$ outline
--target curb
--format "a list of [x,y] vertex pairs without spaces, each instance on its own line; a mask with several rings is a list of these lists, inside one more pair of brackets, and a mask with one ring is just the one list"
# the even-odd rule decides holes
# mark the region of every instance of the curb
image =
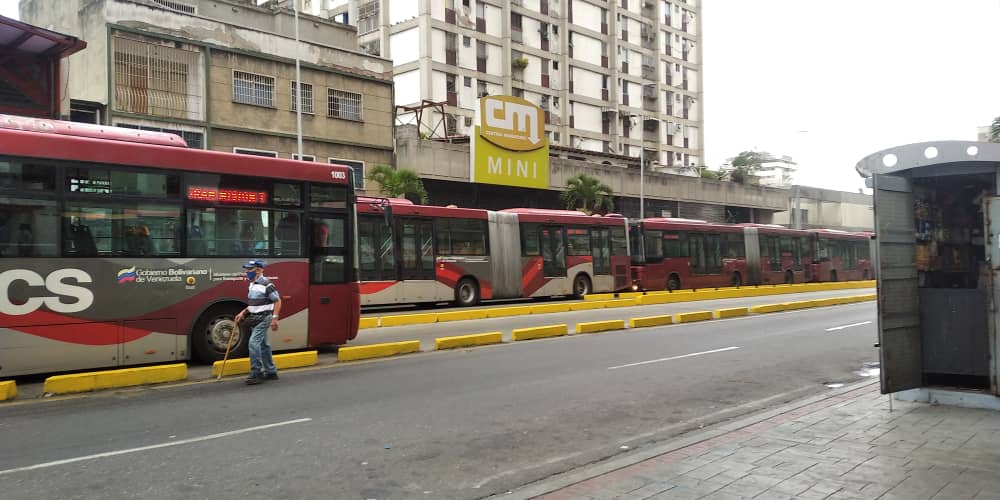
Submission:
[[823,401],[840,398],[850,393],[878,383],[878,379],[863,381],[818,395],[806,397],[780,406],[741,417],[736,420],[720,423],[705,429],[684,433],[661,444],[645,450],[640,449],[624,456],[612,456],[602,461],[576,468],[524,486],[502,495],[506,499],[526,500],[536,498],[621,469],[727,434],[740,430],[776,417]]
[[435,338],[435,349],[438,350],[484,345],[497,344],[502,343],[502,332],[492,332],[486,333],[447,337]]
[[625,320],[606,320],[604,321],[577,323],[575,330],[575,333],[579,334],[584,333],[594,333],[606,331],[621,330],[625,329]]
[[406,341],[351,347],[341,347],[338,351],[338,362],[351,361],[387,357],[402,354],[412,353],[420,351],[420,340],[414,340],[412,341]]
[[[309,351],[279,354],[273,355],[275,366],[279,369],[286,369],[312,366],[318,363],[318,351]],[[249,358],[237,358],[228,360],[225,365],[225,371],[222,375],[224,376],[246,374],[250,373],[250,363]],[[213,363],[212,372],[212,377],[217,377],[222,369],[223,361],[217,361]]]
[[0,381],[0,401],[4,401],[16,398],[17,394],[16,381]]
[[669,315],[650,316],[646,317],[630,318],[629,321],[629,328],[635,328],[648,327],[661,326],[673,324],[673,316],[668,314]]
[[563,336],[568,334],[568,324],[559,324],[537,327],[516,329],[512,330],[512,341],[518,341]]
[[676,316],[676,323],[686,323],[710,320],[714,318],[712,311],[698,311],[696,312],[678,313]]
[[103,389],[128,387],[142,385],[179,381],[187,378],[187,364],[175,364],[122,369],[53,376],[46,378],[43,388],[43,393],[54,394],[66,394],[93,391]]

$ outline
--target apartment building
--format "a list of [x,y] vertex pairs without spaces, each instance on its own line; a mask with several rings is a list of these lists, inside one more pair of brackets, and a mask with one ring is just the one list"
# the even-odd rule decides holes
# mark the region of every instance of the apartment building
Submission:
[[355,167],[356,185],[363,188],[368,165],[393,163],[392,67],[389,61],[357,50],[355,27],[304,14],[299,22],[301,45],[295,45],[293,13],[273,2],[261,6],[253,0],[21,0],[21,18],[33,24],[52,27],[89,42],[88,48],[69,57],[65,66],[66,91],[62,94],[75,119],[126,127],[173,132],[183,136],[189,147],[297,159],[295,53],[301,57],[303,160],[340,163]]
[[700,0],[304,0],[313,11],[356,26],[360,50],[393,60],[396,105],[413,105],[425,100],[445,102],[444,117],[439,110],[429,110],[421,116],[421,130],[432,130],[448,136],[471,135],[476,99],[484,95],[512,95],[527,99],[546,110],[546,131],[552,145],[638,157],[641,149],[654,170],[687,174],[703,162]]

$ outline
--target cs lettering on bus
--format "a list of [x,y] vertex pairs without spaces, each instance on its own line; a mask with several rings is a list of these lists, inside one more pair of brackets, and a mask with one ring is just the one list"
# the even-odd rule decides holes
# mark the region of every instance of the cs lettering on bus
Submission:
[[[55,313],[74,313],[86,310],[93,304],[94,296],[92,291],[77,284],[93,282],[91,276],[81,269],[66,268],[53,271],[44,278],[33,270],[15,269],[0,272],[0,313],[13,316],[29,314],[44,306]],[[22,303],[15,303],[10,300],[9,291],[13,284],[19,282],[23,282],[33,289],[38,289],[36,296],[29,297]],[[64,299],[76,299],[65,303]]]

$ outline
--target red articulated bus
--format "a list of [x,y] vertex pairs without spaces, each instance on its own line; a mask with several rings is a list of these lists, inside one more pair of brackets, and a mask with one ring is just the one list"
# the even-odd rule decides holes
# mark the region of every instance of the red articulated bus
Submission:
[[359,202],[359,244],[362,305],[373,305],[451,302],[464,306],[477,304],[480,300],[575,295],[624,289],[630,285],[626,235],[626,220],[619,216],[588,216],[582,212],[532,209],[489,210],[417,205],[406,200],[361,198]]
[[[841,279],[868,279],[870,264],[867,254],[868,239],[863,234],[795,230],[776,225],[758,224],[714,224],[696,220],[668,218],[655,218],[632,222],[630,226],[632,273],[638,288],[645,290],[669,290],[764,284],[795,283]],[[841,245],[852,253],[842,260]],[[825,247],[827,254],[836,253],[837,258],[822,257]]]
[[232,334],[235,356],[245,355],[249,332],[234,328],[233,318],[246,304],[247,283],[241,265],[252,257],[267,261],[266,273],[283,295],[281,327],[271,338],[275,351],[325,344],[343,344],[357,336],[360,305],[354,241],[356,215],[352,172],[349,167],[191,149],[176,135],[0,115],[0,377],[194,359],[209,363],[222,357]]
[[816,280],[827,282],[862,280],[869,280],[873,277],[872,269],[873,265],[871,248],[872,242],[871,233],[861,232],[850,232],[822,229],[811,230],[815,255],[813,267],[813,274]]

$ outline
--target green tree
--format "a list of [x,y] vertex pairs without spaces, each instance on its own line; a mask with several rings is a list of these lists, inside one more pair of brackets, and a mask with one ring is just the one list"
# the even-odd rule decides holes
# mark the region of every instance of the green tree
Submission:
[[730,162],[734,169],[729,176],[730,180],[739,184],[743,184],[750,180],[751,176],[760,169],[765,159],[763,154],[753,151],[742,151]]
[[710,170],[702,165],[700,168],[699,166],[700,173],[700,177],[705,179],[718,180],[723,180],[724,173],[720,171]]
[[595,211],[614,211],[613,194],[612,189],[598,179],[585,174],[579,174],[567,180],[567,190],[560,195],[567,209],[573,210],[580,209],[588,213]]
[[379,184],[379,192],[383,195],[392,198],[408,198],[413,195],[418,200],[410,200],[426,204],[428,200],[428,195],[418,174],[412,170],[403,168],[397,169],[387,165],[379,165],[372,168],[367,178]]
[[991,126],[990,133],[989,142],[1000,142],[1000,115],[993,120]]

